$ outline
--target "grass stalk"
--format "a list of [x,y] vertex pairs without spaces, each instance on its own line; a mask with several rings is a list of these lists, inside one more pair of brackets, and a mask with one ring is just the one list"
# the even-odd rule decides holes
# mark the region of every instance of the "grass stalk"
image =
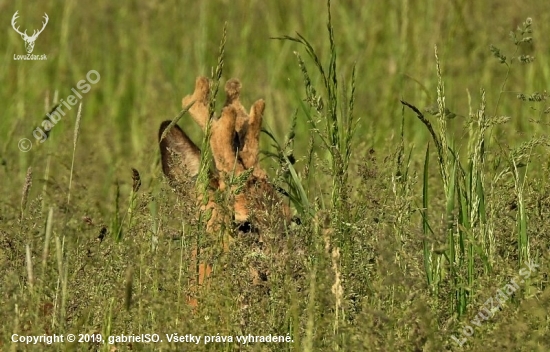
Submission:
[[80,129],[82,102],[80,102],[79,105],[74,131],[73,145],[72,154],[71,166],[69,180],[67,200],[67,206],[70,202],[71,196],[71,189],[73,177],[75,159],[76,151],[76,147],[79,135]]

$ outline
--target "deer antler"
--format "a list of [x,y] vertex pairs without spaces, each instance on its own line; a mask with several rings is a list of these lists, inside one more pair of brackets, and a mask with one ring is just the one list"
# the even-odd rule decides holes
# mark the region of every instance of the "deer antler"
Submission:
[[36,38],[45,28],[49,20],[49,18],[47,14],[45,13],[43,17],[46,20],[43,22],[43,26],[36,34],[36,30],[33,31],[33,33],[32,38]]
[[[248,113],[240,101],[241,83],[236,79],[229,79],[225,85],[226,101],[219,118],[214,117],[211,122],[211,131],[209,143],[216,170],[211,176],[211,182],[215,189],[224,190],[228,185],[228,177],[235,176],[240,176],[247,171],[252,171],[239,180],[245,183],[237,185],[230,182],[235,191],[233,203],[234,211],[234,221],[241,222],[249,220],[250,209],[269,209],[264,203],[275,204],[277,197],[277,190],[268,182],[266,172],[259,166],[259,142],[265,103],[262,99],[256,101]],[[181,182],[186,174],[190,176],[196,176],[200,162],[200,150],[187,136],[183,130],[176,125],[160,143],[161,154],[164,172],[171,181]],[[193,93],[184,97],[182,103],[184,108],[193,103],[189,111],[193,119],[204,131],[209,121],[209,101],[210,87],[209,80],[205,77],[198,77],[195,82],[195,88]],[[167,120],[160,125],[159,136],[163,135],[171,122]],[[290,213],[287,207],[283,207],[282,212],[286,218]]]
[[182,107],[185,108],[190,104],[194,102],[193,106],[189,110],[189,112],[197,124],[201,127],[204,132],[208,118],[208,106],[210,91],[210,87],[208,79],[205,77],[198,77],[196,80],[195,89],[192,95],[189,95],[183,98],[182,103]]
[[37,33],[37,29],[33,31],[33,35],[29,37],[26,33],[26,29],[23,33],[19,30],[19,26],[16,27],[16,21],[18,18],[18,11],[16,11],[12,18],[11,24],[15,31],[23,37],[29,39],[36,39],[40,33],[44,30],[49,20],[49,16],[45,13],[43,17],[46,20],[43,22],[43,26]]
[[[212,121],[211,147],[217,170],[227,173],[234,171],[238,174],[249,168],[257,166],[259,150],[259,137],[265,103],[261,99],[255,102],[248,115],[240,100],[240,91],[242,86],[238,79],[229,79],[225,85],[226,101],[220,117]],[[183,108],[194,102],[189,111],[193,119],[204,131],[209,117],[208,110],[210,87],[208,79],[204,77],[197,77],[195,85],[195,89],[192,95],[188,95],[181,100]],[[258,176],[264,175],[259,168],[253,172]]]
[[18,11],[15,11],[17,12],[13,15],[11,23],[13,28],[16,32],[22,36],[27,36],[26,31],[26,29],[24,33],[23,33],[19,31],[19,25],[16,29],[16,21],[18,17]]
[[245,168],[249,168],[254,167],[254,173],[256,174],[260,169],[255,167],[258,166],[259,144],[260,134],[263,115],[265,104],[264,100],[261,99],[256,101],[251,108],[249,116],[248,125],[244,138],[242,149],[240,155]]
[[[241,83],[236,79],[231,79],[226,84],[225,89],[227,97],[225,105],[234,108],[237,114],[235,129],[238,135],[238,148],[240,160],[245,170],[258,165],[258,161],[260,132],[263,114],[265,107],[265,102],[261,99],[256,101],[252,106],[249,114],[247,114],[245,109],[239,100],[240,95]],[[259,168],[255,168],[254,173],[256,176],[260,176],[259,172]]]

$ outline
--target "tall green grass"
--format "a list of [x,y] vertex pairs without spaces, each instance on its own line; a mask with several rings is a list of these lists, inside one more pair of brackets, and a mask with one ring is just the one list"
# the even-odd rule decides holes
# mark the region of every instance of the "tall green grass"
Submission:
[[[448,239],[443,251],[431,252],[427,241],[424,239],[424,264],[427,281],[435,293],[450,280],[452,289],[449,294],[450,309],[460,317],[465,314],[476,289],[475,281],[482,274],[491,274],[493,270],[492,266],[495,261],[495,240],[493,230],[496,213],[487,214],[487,199],[492,193],[486,194],[486,189],[495,189],[503,174],[509,174],[513,176],[517,208],[516,216],[518,265],[531,260],[527,230],[527,218],[525,212],[524,189],[527,172],[518,172],[518,159],[528,160],[535,147],[548,144],[547,138],[534,138],[523,145],[509,153],[505,150],[500,142],[491,140],[491,133],[497,126],[510,122],[510,117],[496,115],[510,75],[512,64],[517,62],[528,64],[534,61],[534,57],[527,55],[516,55],[523,44],[532,44],[532,19],[528,18],[517,30],[510,33],[510,37],[516,49],[509,58],[493,45],[489,48],[494,56],[507,67],[506,75],[500,89],[493,116],[487,112],[486,92],[482,87],[480,91],[481,105],[476,109],[471,106],[471,96],[467,124],[466,161],[464,166],[460,155],[461,150],[451,138],[452,133],[447,127],[448,119],[456,116],[451,116],[446,106],[446,99],[441,66],[436,45],[435,50],[437,79],[437,108],[434,112],[438,129],[434,129],[431,123],[418,108],[404,101],[402,103],[413,110],[429,132],[436,147],[439,173],[441,178],[442,190],[446,200],[445,215]],[[424,162],[422,225],[424,236],[434,236],[429,215],[430,206],[429,189],[437,186],[429,183],[429,144]],[[509,161],[503,165],[490,166],[487,151],[496,147],[496,157]],[[487,172],[495,175],[492,180],[487,180]],[[525,95],[517,93],[519,99]],[[476,267],[484,270],[476,272]],[[538,256],[535,261],[542,260]]]
[[[0,350],[111,350],[111,345],[96,343],[22,346],[10,343],[11,335],[74,334],[114,335],[146,333],[212,335],[289,335],[291,344],[178,344],[165,341],[158,344],[115,344],[118,350],[385,351],[438,351],[459,349],[451,336],[460,336],[493,294],[516,276],[527,260],[542,265],[491,318],[475,329],[462,350],[548,350],[548,258],[550,199],[547,127],[550,44],[543,38],[550,22],[550,6],[540,1],[479,2],[451,1],[364,3],[340,0],[302,3],[243,1],[112,3],[101,0],[86,6],[75,2],[5,5],[0,15],[4,24],[19,9],[22,27],[31,29],[46,11],[51,21],[38,39],[34,52],[49,54],[46,62],[16,62],[11,56],[24,50],[22,39],[7,27],[6,40],[0,42],[6,64],[0,68],[0,95],[5,103],[0,126],[0,303]],[[176,197],[161,176],[156,130],[161,121],[171,118],[185,128],[189,118],[179,105],[198,75],[210,76],[214,83],[210,112],[216,111],[219,84],[234,76],[243,83],[242,102],[266,98],[262,164],[276,184],[286,191],[296,217],[282,234],[266,233],[261,243],[248,236],[237,236],[231,251],[224,255],[205,239],[206,212],[197,220],[193,201]],[[101,73],[101,80],[84,96],[80,110],[73,109],[52,130],[46,142],[36,144],[31,131],[53,107],[92,69]],[[200,298],[200,309],[192,311],[185,299],[194,293],[191,247],[205,247],[200,256],[218,267]],[[202,169],[196,185],[205,196],[210,162],[207,133],[186,128],[198,146],[202,142]],[[250,285],[249,265],[263,268],[270,276],[263,286]],[[35,143],[29,153],[22,153],[15,145],[24,136]]]

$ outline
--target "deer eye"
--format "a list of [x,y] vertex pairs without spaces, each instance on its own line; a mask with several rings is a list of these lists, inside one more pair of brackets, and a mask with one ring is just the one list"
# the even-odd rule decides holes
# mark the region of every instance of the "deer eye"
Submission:
[[239,231],[243,233],[250,233],[254,231],[254,229],[252,225],[249,221],[246,221],[236,225],[238,230]]

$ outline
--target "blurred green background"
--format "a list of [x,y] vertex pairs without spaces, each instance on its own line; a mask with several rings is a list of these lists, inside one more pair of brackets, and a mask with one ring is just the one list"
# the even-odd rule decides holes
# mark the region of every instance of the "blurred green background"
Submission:
[[[266,125],[282,138],[304,94],[301,75],[293,51],[302,49],[293,43],[269,39],[298,32],[312,43],[322,59],[328,60],[328,42],[326,38],[326,5],[324,1],[206,1],[184,2],[170,1],[76,2],[43,1],[32,5],[21,1],[0,3],[0,18],[4,26],[0,48],[5,54],[0,74],[4,117],[0,121],[1,152],[4,159],[9,159],[9,172],[22,178],[27,167],[40,159],[44,148],[54,148],[63,132],[73,130],[76,108],[59,123],[47,144],[22,155],[17,149],[17,140],[29,136],[42,119],[56,92],[60,100],[71,94],[70,90],[93,69],[100,73],[101,79],[84,98],[81,140],[83,147],[79,153],[95,153],[101,169],[113,170],[131,161],[148,163],[156,152],[156,130],[161,121],[174,117],[181,107],[181,97],[192,92],[194,79],[199,75],[209,75],[216,62],[223,25],[227,22],[228,34],[223,78],[238,77],[243,83],[243,99],[246,105],[259,98],[267,100]],[[536,57],[534,64],[513,68],[499,114],[512,116],[511,135],[534,132],[537,126],[529,122],[530,111],[515,98],[516,93],[546,90],[550,78],[548,29],[550,4],[542,1],[454,1],[334,1],[333,6],[333,21],[339,58],[339,74],[343,80],[349,79],[352,63],[357,63],[357,89],[356,114],[361,118],[359,140],[367,146],[384,145],[396,132],[401,115],[400,98],[422,107],[435,103],[435,70],[434,45],[438,45],[444,78],[450,82],[446,85],[447,107],[460,115],[468,115],[467,90],[472,94],[474,106],[479,102],[479,87],[485,87],[489,106],[495,102],[507,70],[490,54],[489,45],[493,43],[506,53],[514,49],[507,35],[528,17],[533,17],[535,43],[525,50]],[[47,61],[14,61],[13,54],[25,54],[22,38],[9,26],[11,17],[17,9],[20,16],[17,23],[29,33],[40,27],[43,13],[48,13],[49,23],[37,39],[34,54],[47,54]],[[426,139],[426,133],[414,118],[406,118],[408,142]],[[305,148],[307,141],[298,139],[298,147]],[[302,118],[300,128],[307,128]]]

